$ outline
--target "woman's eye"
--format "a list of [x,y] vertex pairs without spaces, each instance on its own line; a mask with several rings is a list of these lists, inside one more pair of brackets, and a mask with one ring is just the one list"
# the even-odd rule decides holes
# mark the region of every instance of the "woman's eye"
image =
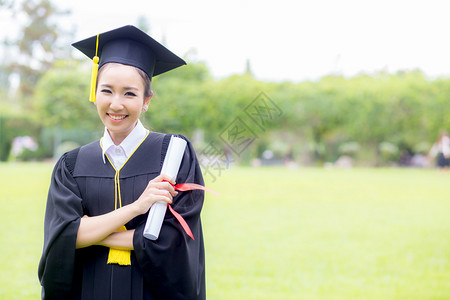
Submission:
[[126,92],[125,94],[126,96],[130,96],[134,97],[137,95],[135,93],[131,92]]
[[102,89],[101,91],[102,93],[111,94],[112,92],[110,90],[106,89]]

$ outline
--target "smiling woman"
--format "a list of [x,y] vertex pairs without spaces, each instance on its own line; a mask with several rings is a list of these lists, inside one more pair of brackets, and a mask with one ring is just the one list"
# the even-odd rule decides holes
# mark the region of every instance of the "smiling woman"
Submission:
[[[206,299],[205,282],[204,247],[200,216],[203,204],[203,191],[176,192],[173,186],[177,182],[203,184],[202,174],[192,145],[188,141],[177,179],[159,173],[172,135],[153,132],[145,129],[139,119],[142,112],[146,111],[152,96],[150,85],[152,77],[183,65],[184,61],[142,31],[132,26],[125,26],[78,42],[73,45],[94,60],[91,94],[91,101],[96,103],[98,114],[105,127],[102,139],[64,154],[55,166],[48,195],[44,229],[44,248],[39,267],[39,276],[43,299],[130,299],[135,300],[158,299]],[[143,232],[150,207],[157,201],[169,202],[189,226],[195,239],[186,235],[177,219],[166,215],[161,228],[159,237],[156,241],[144,239]]]

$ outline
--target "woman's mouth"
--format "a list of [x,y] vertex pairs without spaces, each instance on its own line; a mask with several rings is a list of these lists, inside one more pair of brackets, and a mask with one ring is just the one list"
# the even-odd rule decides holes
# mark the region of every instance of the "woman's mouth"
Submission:
[[107,113],[107,114],[109,117],[111,121],[115,122],[119,122],[126,118],[129,115],[119,114],[115,114]]

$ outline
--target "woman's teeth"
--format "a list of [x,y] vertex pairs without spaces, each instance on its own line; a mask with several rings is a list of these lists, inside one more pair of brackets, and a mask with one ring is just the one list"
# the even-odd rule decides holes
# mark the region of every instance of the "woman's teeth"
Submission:
[[109,114],[110,117],[115,120],[121,120],[125,118],[127,116],[125,115],[117,116]]

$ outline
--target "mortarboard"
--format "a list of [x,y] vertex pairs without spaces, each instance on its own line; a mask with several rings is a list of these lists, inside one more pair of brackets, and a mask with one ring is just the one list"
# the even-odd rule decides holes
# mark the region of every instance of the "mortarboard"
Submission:
[[98,68],[107,63],[111,62],[134,66],[142,70],[148,75],[150,79],[155,76],[186,64],[186,62],[141,30],[131,25],[127,25],[104,33],[99,34],[72,44],[72,45],[94,61],[91,82],[91,101],[95,103],[95,86]]

